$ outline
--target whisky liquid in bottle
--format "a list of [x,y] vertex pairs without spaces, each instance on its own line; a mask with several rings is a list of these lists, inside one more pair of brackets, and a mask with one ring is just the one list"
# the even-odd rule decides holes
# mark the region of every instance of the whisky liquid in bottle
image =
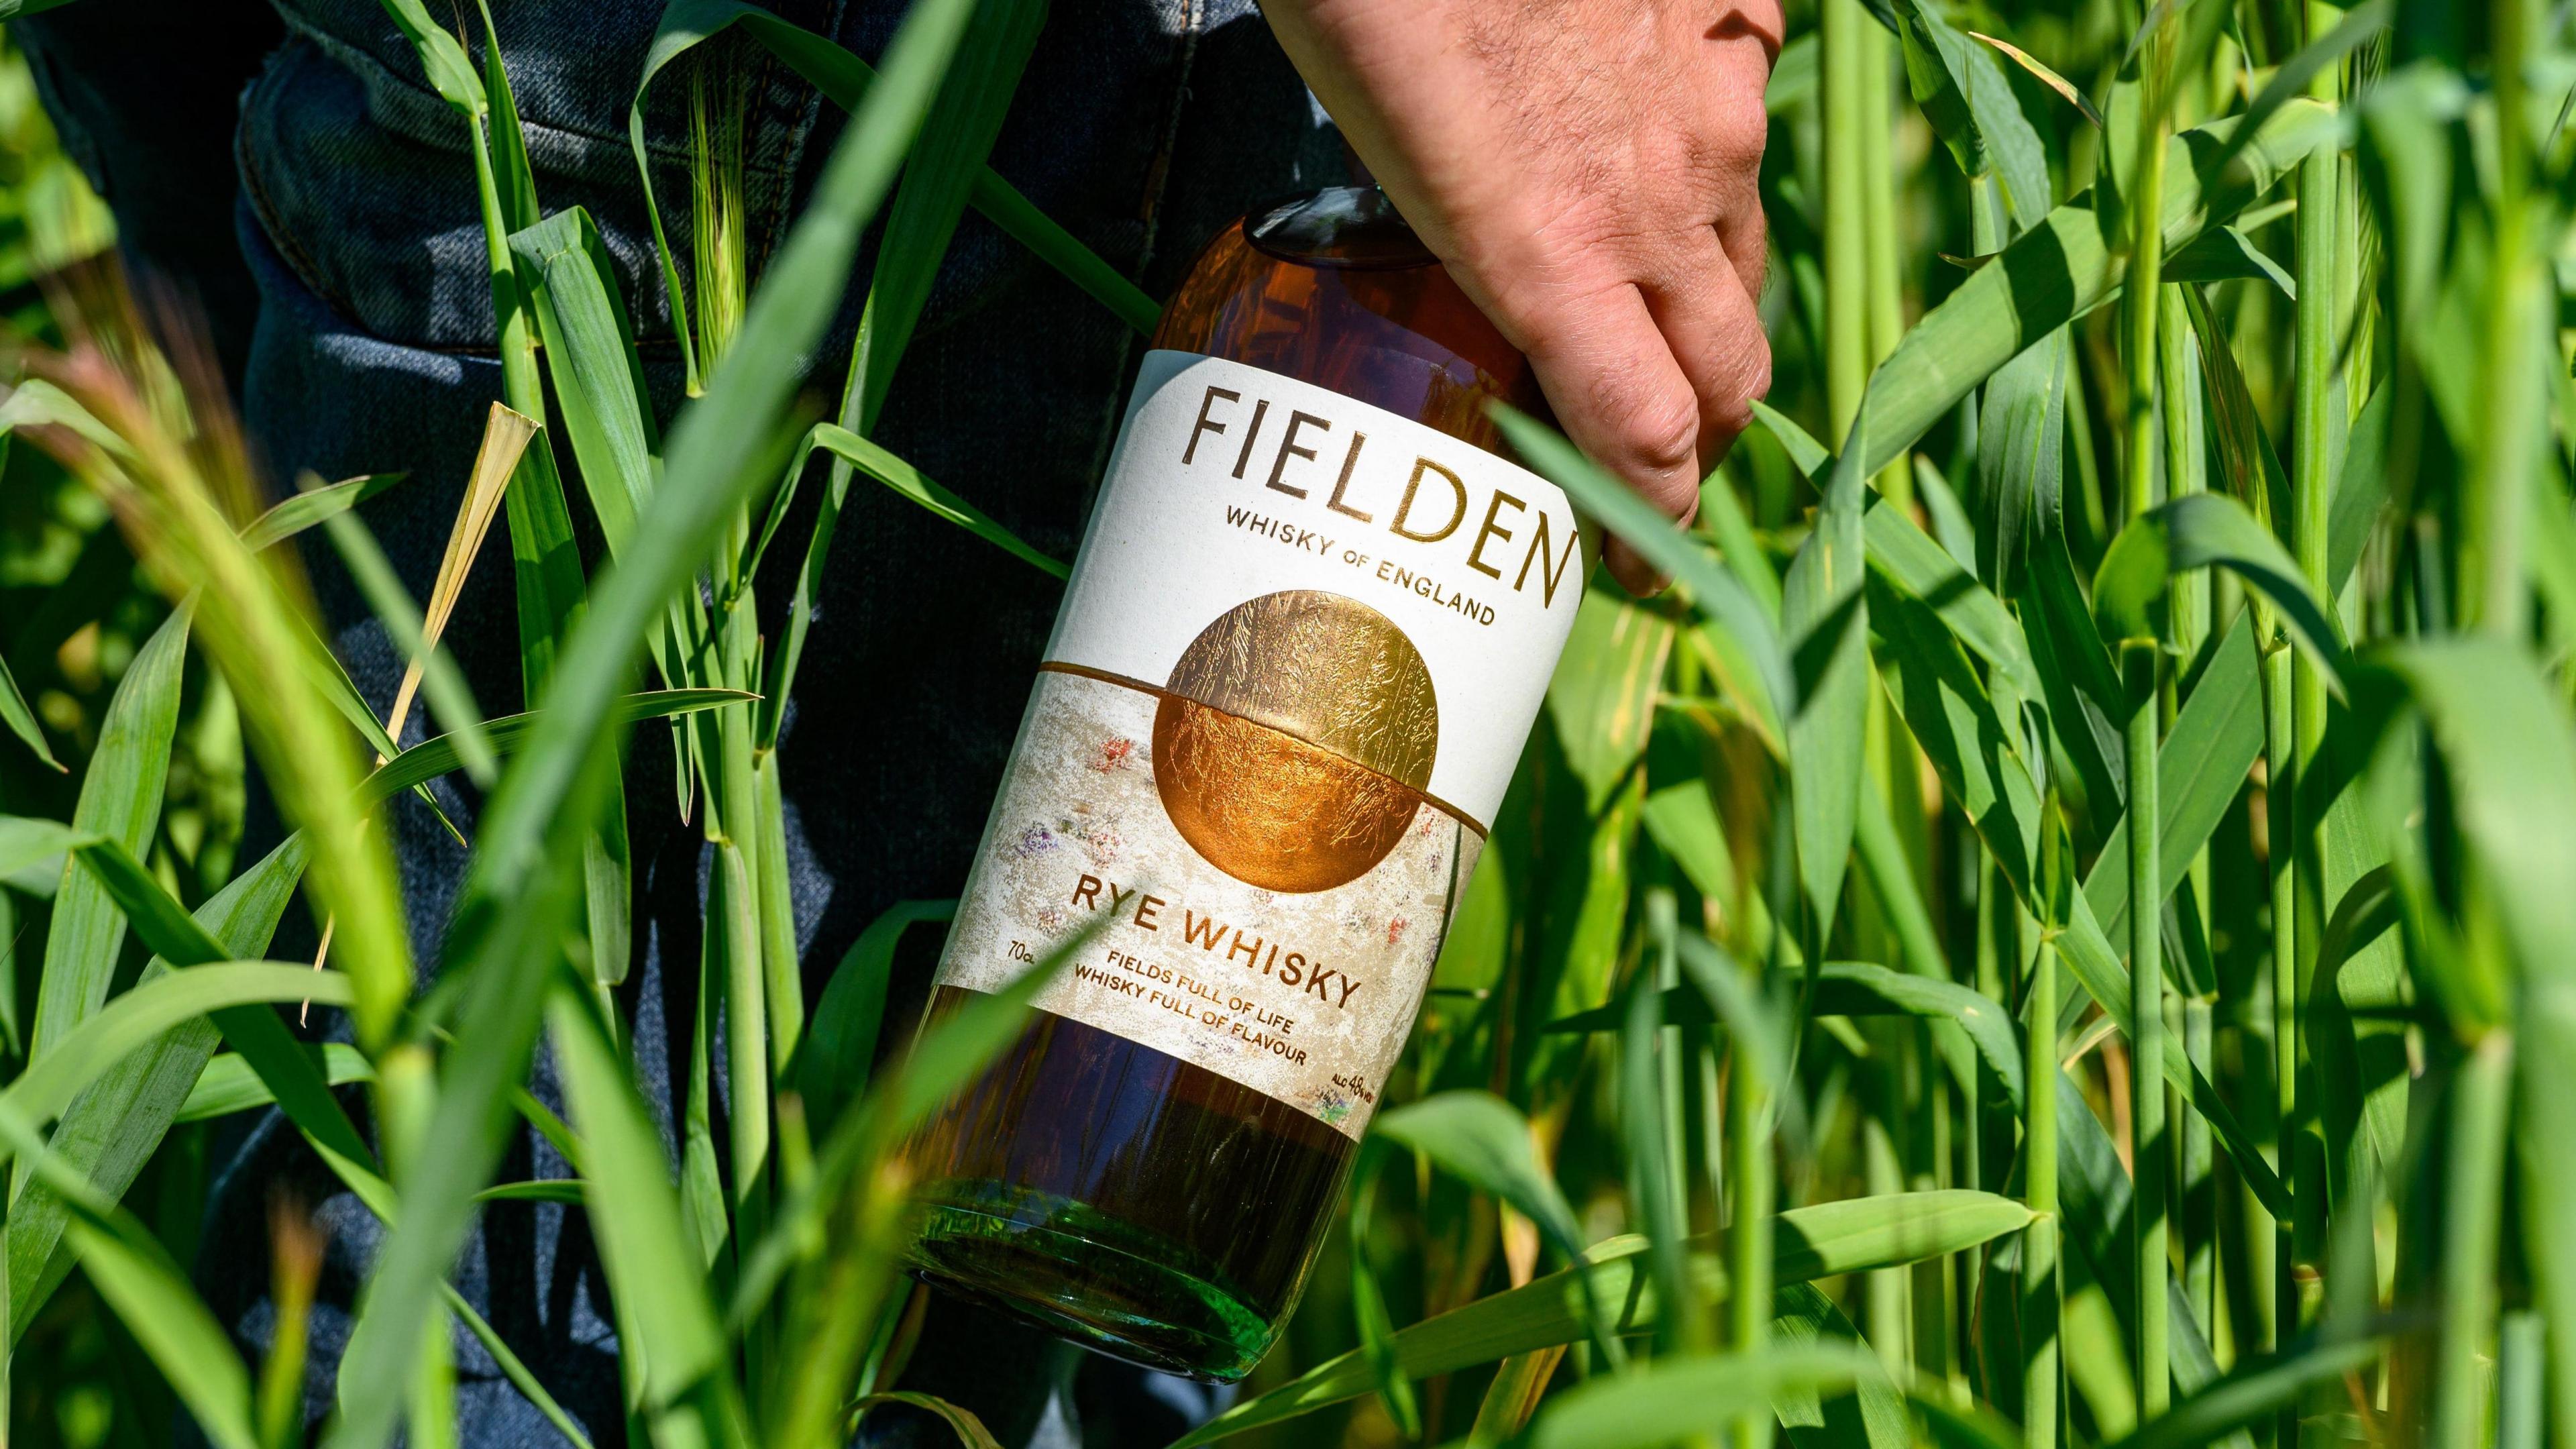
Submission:
[[1581,598],[1588,561],[1566,496],[1505,457],[1485,404],[1541,407],[1529,370],[1374,189],[1338,188],[1277,205],[1232,226],[1204,252],[1164,314],[1143,367],[938,976],[933,1014],[1009,984],[1094,921],[1095,932],[1036,998],[1035,1027],[915,1137],[908,1156],[929,1211],[912,1263],[928,1282],[1034,1320],[1075,1341],[1164,1370],[1230,1382],[1257,1364],[1296,1301],[1529,729]]

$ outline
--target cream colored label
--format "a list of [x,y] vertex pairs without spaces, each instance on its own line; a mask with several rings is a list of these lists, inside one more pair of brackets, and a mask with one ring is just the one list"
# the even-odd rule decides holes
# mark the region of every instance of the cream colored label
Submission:
[[1265,1093],[1358,1137],[1410,1030],[1456,894],[1463,889],[1482,841],[1453,817],[1426,803],[1415,808],[1385,856],[1356,880],[1325,892],[1283,893],[1252,886],[1211,865],[1175,830],[1158,789],[1153,749],[1158,697],[1091,677],[1042,672],[993,821],[993,835],[971,878],[942,963],[942,984],[996,992],[1097,916],[1102,927],[1038,998],[1040,1007],[1139,1042]]
[[1359,1137],[1411,1027],[1446,930],[1578,609],[1587,561],[1572,509],[1555,486],[1468,443],[1321,388],[1216,358],[1158,351],[1148,357],[941,967],[941,984],[999,991],[1095,918],[1102,926],[1036,1004],[1214,1071]]

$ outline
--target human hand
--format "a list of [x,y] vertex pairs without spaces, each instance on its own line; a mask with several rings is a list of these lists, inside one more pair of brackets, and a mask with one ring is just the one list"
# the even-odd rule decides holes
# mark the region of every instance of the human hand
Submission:
[[[1526,354],[1570,439],[1665,512],[1686,523],[1696,511],[1699,481],[1750,422],[1750,402],[1769,388],[1770,351],[1756,311],[1766,257],[1757,175],[1768,125],[1762,96],[1783,29],[1779,0],[1263,0],[1270,25],[1353,149],[1466,292]],[[1615,577],[1638,593],[1661,587],[1654,570],[1615,537],[1607,554]]]

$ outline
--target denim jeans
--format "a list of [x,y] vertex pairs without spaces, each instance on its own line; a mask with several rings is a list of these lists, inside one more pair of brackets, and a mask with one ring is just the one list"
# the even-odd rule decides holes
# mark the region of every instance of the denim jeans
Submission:
[[[83,4],[14,25],[68,146],[117,212],[130,259],[194,296],[234,383],[257,458],[272,481],[406,469],[412,477],[362,509],[416,598],[428,593],[500,372],[466,135],[374,0],[281,0],[276,18],[170,0]],[[811,1001],[860,929],[894,901],[957,894],[1059,598],[1054,581],[861,479],[845,510],[780,750],[797,931]],[[1161,296],[1216,229],[1264,196],[1342,180],[1338,142],[1248,0],[1057,0],[992,158],[994,167],[1111,263]],[[1140,346],[1111,316],[971,212],[962,222],[883,414],[877,438],[1050,554],[1071,557]],[[627,140],[626,112],[661,5],[657,0],[500,0],[494,8],[544,207],[586,206],[618,264],[657,408],[667,420],[680,401],[680,365]],[[1211,1391],[1089,1356],[960,1304],[934,1302],[903,1384],[974,1408],[1006,1445],[1159,1443],[1212,1409]],[[487,1207],[454,1281],[598,1444],[622,1441],[617,1368],[598,1261],[577,1208],[510,1202]],[[266,1204],[282,1190],[313,1206],[330,1231],[308,1411],[327,1413],[351,1307],[381,1231],[274,1114],[231,1120],[220,1138],[198,1283],[247,1349],[268,1338]],[[687,1073],[706,862],[698,830],[677,818],[667,728],[636,731],[627,775],[637,954],[623,995],[646,1088],[668,1123]],[[840,131],[840,113],[764,52],[748,45],[747,229],[754,268],[782,239]],[[496,537],[483,550],[446,633],[487,716],[522,709],[508,547]],[[390,811],[418,959],[432,971],[463,870],[464,852],[408,797]],[[403,664],[325,547],[304,552],[336,647],[368,700],[387,708]],[[462,1431],[477,1446],[559,1442],[477,1342],[456,1334]],[[647,103],[648,143],[670,236],[689,236],[683,81],[672,80]],[[901,15],[896,0],[774,0],[779,14],[874,58]],[[811,386],[836,388],[874,244],[858,261]],[[937,944],[917,931],[895,983],[891,1021],[918,1011]],[[943,1443],[948,1431],[896,1412],[871,1418],[870,1443]],[[568,1175],[532,1133],[511,1144],[502,1179]],[[765,631],[774,635],[798,547],[782,547],[761,587]],[[585,558],[602,556],[580,485],[567,483]],[[271,955],[310,951],[310,927],[294,912]],[[474,793],[448,780],[440,802],[470,832]],[[820,489],[808,485],[785,537],[802,539]],[[548,1063],[538,1062],[538,1095],[557,1098]]]

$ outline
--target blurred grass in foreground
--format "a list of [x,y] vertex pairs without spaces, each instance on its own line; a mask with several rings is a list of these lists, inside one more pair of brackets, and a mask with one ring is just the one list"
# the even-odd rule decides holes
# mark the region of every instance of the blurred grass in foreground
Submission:
[[[1977,5],[1799,4],[1770,92],[1776,395],[1677,535],[1541,426],[1506,418],[1515,446],[1677,580],[1653,602],[1594,588],[1374,1136],[1367,1202],[1242,1402],[1188,1441],[1658,1445],[2576,1443],[2576,1151],[2551,1115],[2576,1086],[2576,546],[2567,332],[2576,58],[2563,16],[2529,5]],[[866,934],[809,1003],[788,910],[777,738],[847,490],[886,486],[1049,574],[1063,569],[994,522],[869,437],[952,231],[969,205],[1140,330],[1154,306],[982,165],[1044,16],[1038,0],[920,0],[879,68],[735,0],[673,0],[639,86],[688,85],[696,146],[689,228],[656,226],[693,398],[663,433],[637,385],[633,319],[589,217],[545,210],[483,14],[459,37],[417,0],[386,0],[474,156],[506,382],[437,592],[404,598],[353,508],[394,476],[316,486],[267,513],[215,398],[187,395],[91,257],[108,237],[10,66],[0,68],[0,304],[17,339],[0,484],[0,942],[12,1430],[31,1442],[158,1443],[180,1413],[225,1447],[298,1443],[311,1227],[280,1218],[276,1342],[246,1362],[189,1289],[210,1120],[276,1103],[390,1231],[371,1271],[326,1443],[445,1445],[459,1325],[573,1441],[586,1437],[444,1279],[478,1204],[500,1195],[581,1205],[621,1328],[628,1442],[826,1446],[889,1399],[981,1435],[964,1411],[894,1392],[917,1322],[898,1271],[908,1190],[886,1149],[1017,1029],[1014,1000],[961,1015],[871,1080],[895,936],[943,909],[912,903]],[[634,726],[676,731],[679,798],[705,829],[712,884],[692,1077],[672,1161],[629,1076],[622,982],[631,939],[619,743]],[[755,278],[717,201],[735,193],[740,68],[765,51],[854,116],[803,218]],[[375,806],[452,769],[491,783],[435,991],[418,991]],[[409,655],[438,735],[404,752],[315,641],[287,536],[318,527]],[[487,720],[435,648],[454,587],[507,536],[530,715]],[[829,423],[797,412],[808,354],[853,279],[869,307]],[[237,858],[246,757],[301,833],[256,862]],[[556,1141],[576,1180],[496,1184],[506,1134],[523,1120]],[[333,934],[327,969],[258,963],[294,894]],[[784,633],[764,638],[748,590],[762,569],[797,571]],[[345,1010],[354,1044],[306,1050],[278,1008]],[[520,1091],[542,1033],[568,1087],[568,1121]],[[796,487],[828,489],[813,536],[781,536]],[[580,508],[609,553],[585,578],[567,546]],[[847,275],[868,226],[885,229],[872,274]],[[372,1138],[329,1088],[363,1083]]]

